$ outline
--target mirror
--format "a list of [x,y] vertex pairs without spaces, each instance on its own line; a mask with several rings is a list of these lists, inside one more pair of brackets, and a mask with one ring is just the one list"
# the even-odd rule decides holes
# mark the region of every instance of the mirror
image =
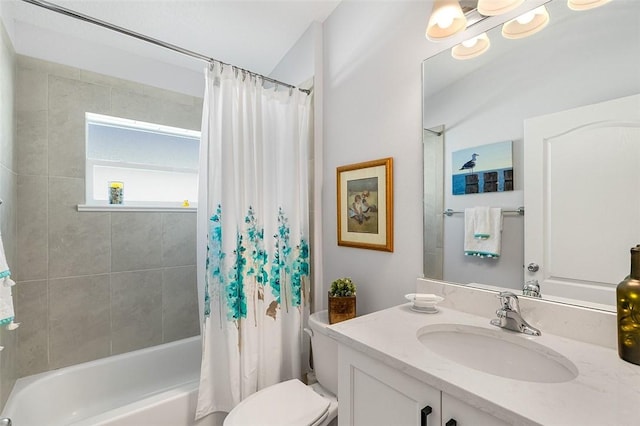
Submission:
[[[524,283],[533,276],[525,266],[530,261],[524,258],[524,229],[527,216],[510,213],[525,205],[524,121],[528,119],[640,93],[640,2],[633,0],[616,0],[591,10],[578,12],[568,9],[566,0],[552,0],[546,4],[551,22],[540,32],[524,39],[508,40],[501,36],[501,25],[487,32],[492,46],[481,56],[466,60],[455,60],[448,49],[423,62],[424,221],[424,276],[455,283],[506,288],[521,291]],[[502,141],[512,141],[513,169],[513,191],[474,194],[452,195],[452,152]],[[499,259],[486,259],[463,255],[464,214],[442,215],[445,208],[462,213],[465,208],[476,206],[500,207],[504,210],[501,255]],[[577,286],[574,292],[563,296],[563,301],[613,310],[615,302],[595,304]],[[551,298],[549,292],[541,288],[542,296]],[[476,35],[472,28],[467,30],[470,36]],[[628,274],[627,270],[620,274],[620,280]],[[627,262],[629,253],[621,253]],[[599,202],[592,193],[594,204]],[[616,220],[615,214],[608,220]]]

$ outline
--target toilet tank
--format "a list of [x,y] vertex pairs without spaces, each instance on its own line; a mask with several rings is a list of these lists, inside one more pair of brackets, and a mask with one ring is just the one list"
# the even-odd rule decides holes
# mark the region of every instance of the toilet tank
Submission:
[[323,310],[310,315],[309,320],[309,325],[313,333],[311,339],[314,369],[318,383],[336,396],[338,391],[338,345],[336,341],[328,336],[326,328],[329,326],[328,315],[328,310]]

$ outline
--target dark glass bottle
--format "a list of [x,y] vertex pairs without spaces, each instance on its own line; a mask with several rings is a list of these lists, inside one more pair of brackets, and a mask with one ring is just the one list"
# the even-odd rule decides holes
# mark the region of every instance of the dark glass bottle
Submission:
[[616,293],[617,299],[618,343],[618,349],[619,355],[623,360],[640,365],[640,245],[631,249],[631,272],[629,276],[618,285]]

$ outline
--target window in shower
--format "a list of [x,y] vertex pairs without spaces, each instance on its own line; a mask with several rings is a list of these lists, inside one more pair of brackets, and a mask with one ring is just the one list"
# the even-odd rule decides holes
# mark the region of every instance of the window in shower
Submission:
[[200,132],[133,120],[90,113],[86,113],[86,206],[81,206],[88,210],[95,207],[154,209],[197,207],[198,166]]

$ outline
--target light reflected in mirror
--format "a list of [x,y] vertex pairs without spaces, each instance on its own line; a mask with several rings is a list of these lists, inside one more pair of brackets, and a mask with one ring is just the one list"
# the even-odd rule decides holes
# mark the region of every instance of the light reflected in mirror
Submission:
[[[491,47],[483,56],[463,61],[453,59],[449,49],[423,62],[423,122],[425,147],[424,242],[424,276],[449,282],[511,289],[521,291],[524,283],[536,276],[525,268],[531,262],[545,267],[545,259],[525,259],[524,226],[528,216],[504,215],[502,238],[502,256],[498,259],[485,259],[463,256],[464,215],[443,216],[444,208],[462,212],[466,207],[489,206],[512,210],[525,204],[524,122],[528,119],[640,93],[640,2],[635,0],[616,0],[596,9],[580,12],[569,10],[566,0],[553,0],[546,4],[551,21],[544,30],[525,39],[507,40],[500,35],[501,26],[490,30]],[[452,195],[452,152],[468,148],[503,141],[512,141],[513,152],[514,191],[479,194]],[[541,296],[615,311],[614,287],[617,283],[609,283],[610,300],[593,300],[578,284],[570,293],[554,294],[554,288],[541,286]],[[613,213],[597,228],[604,233],[617,216]],[[628,266],[629,254],[627,250],[618,254]],[[597,193],[591,193],[592,203],[600,203]],[[619,272],[619,281],[629,274],[627,269]],[[435,137],[438,126],[443,126],[441,136]],[[562,200],[569,210],[572,204],[571,200]],[[433,165],[440,161],[442,173]],[[580,221],[581,214],[576,210],[575,218]],[[576,257],[581,252],[577,242]]]

